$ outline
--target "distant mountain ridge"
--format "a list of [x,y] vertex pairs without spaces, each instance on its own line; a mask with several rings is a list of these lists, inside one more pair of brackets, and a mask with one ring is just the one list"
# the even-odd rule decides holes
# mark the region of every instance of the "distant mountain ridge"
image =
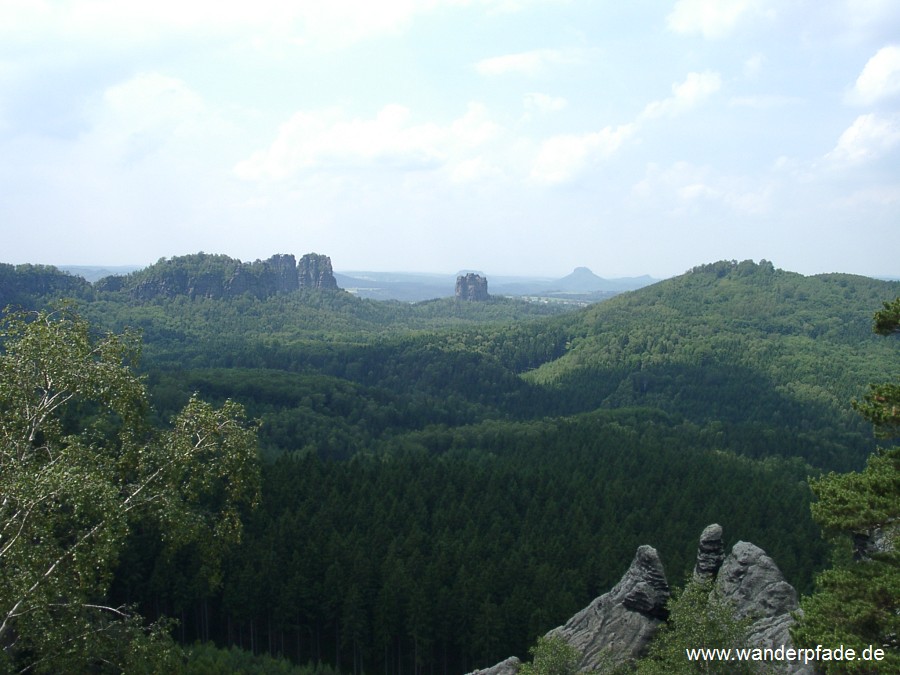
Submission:
[[654,283],[659,280],[644,274],[639,277],[628,277],[609,279],[597,276],[588,267],[577,267],[572,273],[560,279],[556,283],[561,291],[579,292],[620,291],[635,290]]
[[112,276],[123,276],[139,270],[144,267],[136,265],[110,266],[72,265],[61,265],[58,269],[73,275],[82,277],[88,282],[93,283],[105,277]]
[[[84,289],[81,278],[99,290],[119,290],[133,286],[131,280],[165,276],[166,264],[173,271],[178,268],[182,281],[169,280],[153,292],[146,281],[137,294],[205,294],[218,297],[249,291],[259,297],[271,292],[287,292],[294,289],[279,282],[253,280],[252,276],[264,276],[263,267],[278,268],[284,255],[275,255],[264,261],[245,262],[222,255],[200,253],[163,259],[149,266],[101,266],[79,265],[47,266],[43,265],[19,266],[24,269],[29,267],[49,272],[55,270],[74,278],[71,282],[52,282]],[[605,299],[619,293],[644,287],[660,280],[647,275],[634,277],[606,278],[596,275],[588,267],[578,267],[563,278],[524,275],[520,276],[479,274],[488,277],[492,294],[511,297],[532,296],[576,300],[585,304]],[[346,271],[336,272],[331,269],[335,284],[326,283],[326,287],[344,289],[361,298],[414,302],[454,296],[457,276],[473,270],[464,270],[454,274],[403,272]],[[190,283],[183,273],[192,266],[206,276],[206,283]],[[6,266],[13,270],[17,266]]]
[[[660,281],[650,276],[629,277],[608,279],[596,275],[586,267],[578,267],[570,274],[559,279],[535,276],[513,276],[478,273],[487,277],[492,295],[553,297],[579,299],[589,302],[600,300],[625,291],[634,290]],[[341,287],[360,297],[381,300],[399,300],[412,302],[454,296],[456,276],[472,270],[465,270],[455,274],[431,274],[423,273],[355,271],[339,272],[335,275]]]

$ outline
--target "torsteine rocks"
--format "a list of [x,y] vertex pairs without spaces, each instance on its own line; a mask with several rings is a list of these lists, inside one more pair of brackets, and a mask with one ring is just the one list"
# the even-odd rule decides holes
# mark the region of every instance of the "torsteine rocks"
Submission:
[[464,276],[461,275],[457,277],[455,293],[457,299],[473,301],[483,301],[489,299],[486,278],[474,273],[469,273]]
[[[589,672],[604,665],[618,664],[641,657],[666,616],[665,605],[670,594],[662,564],[655,549],[647,545],[639,547],[629,570],[612,590],[597,598],[563,625],[548,632],[546,637],[561,636],[581,653],[579,671]],[[715,578],[716,591],[733,604],[737,618],[750,618],[749,639],[751,646],[764,648],[793,647],[789,630],[794,621],[792,613],[798,609],[797,592],[786,581],[774,561],[759,547],[747,542],[738,542],[726,558],[721,526],[714,524],[705,528],[700,538],[694,578]],[[472,675],[513,675],[519,662],[515,656],[488,669],[475,671]],[[812,675],[814,669],[801,663],[768,663],[778,672],[793,675]]]

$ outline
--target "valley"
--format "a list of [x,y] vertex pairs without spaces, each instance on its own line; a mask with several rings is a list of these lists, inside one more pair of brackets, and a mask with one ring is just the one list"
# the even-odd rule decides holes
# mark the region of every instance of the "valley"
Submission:
[[892,343],[871,333],[872,312],[900,295],[900,283],[842,274],[803,277],[762,261],[720,261],[580,308],[495,296],[484,302],[462,302],[452,297],[412,302],[365,298],[326,284],[292,285],[291,277],[200,253],[92,284],[50,268],[5,269],[1,278],[2,303],[33,311],[56,306],[64,298],[98,330],[134,332],[143,342],[139,371],[149,392],[153,424],[164,428],[195,394],[217,406],[235,400],[257,421],[262,485],[260,507],[244,514],[244,537],[226,555],[216,584],[203,576],[202,550],[189,544],[171,553],[152,528],[133,532],[122,552],[108,592],[116,602],[135,604],[146,618],[177,618],[173,636],[182,643],[208,642],[345,672],[467,672],[528,651],[529,644],[615,584],[637,547],[648,542],[660,550],[670,582],[680,582],[694,565],[697,532],[716,521],[731,538],[753,541],[773,557],[792,584],[806,594],[830,557],[810,510],[809,476],[860,469],[877,445],[870,426],[850,407],[874,383],[900,375],[900,354]]

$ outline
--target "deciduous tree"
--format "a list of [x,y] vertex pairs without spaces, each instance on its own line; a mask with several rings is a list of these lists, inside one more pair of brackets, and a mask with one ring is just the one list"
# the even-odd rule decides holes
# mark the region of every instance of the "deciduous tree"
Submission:
[[105,595],[122,546],[138,519],[154,518],[172,549],[191,541],[205,547],[209,577],[215,582],[219,549],[241,536],[240,510],[258,497],[255,430],[245,423],[241,406],[229,402],[219,410],[193,398],[167,431],[156,431],[146,424],[148,403],[143,381],[131,370],[139,354],[139,341],[130,334],[94,336],[88,323],[66,308],[53,312],[6,315],[0,325],[0,648],[0,670],[17,672],[164,671],[176,668],[179,661],[163,622],[147,627],[130,608],[110,606]]

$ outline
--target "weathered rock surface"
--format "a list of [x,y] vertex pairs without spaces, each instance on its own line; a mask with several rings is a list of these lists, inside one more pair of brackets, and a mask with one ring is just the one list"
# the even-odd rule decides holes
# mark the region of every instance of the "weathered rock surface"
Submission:
[[473,671],[468,675],[516,675],[521,662],[517,657],[513,656],[495,665],[485,669],[481,669]]
[[338,286],[333,274],[331,261],[328,256],[314,253],[303,255],[297,266],[297,274],[300,288],[311,289],[336,290]]
[[229,298],[248,294],[261,299],[302,289],[338,290],[329,256],[314,254],[306,254],[297,262],[292,254],[275,255],[264,261],[258,260],[248,263],[222,255],[211,255],[202,253],[161,260],[152,266],[124,277],[105,277],[94,285],[99,290],[128,292],[138,299],[146,300],[161,297],[187,296],[209,298]]
[[[722,596],[734,604],[736,615],[740,618],[748,618],[753,621],[749,630],[749,640],[752,645],[764,648],[793,647],[793,642],[789,632],[794,620],[791,613],[797,610],[799,606],[796,590],[785,579],[773,559],[760,548],[751,543],[740,541],[734,545],[731,552],[721,565],[716,578],[716,585]],[[774,664],[783,668],[782,672],[803,675],[811,674],[813,669],[803,664]]]
[[[640,546],[627,572],[613,589],[597,598],[563,625],[548,632],[546,637],[561,636],[581,653],[579,670],[589,672],[603,665],[618,664],[643,656],[659,625],[665,620],[669,589],[662,563],[655,549],[649,546]],[[714,578],[718,591],[733,604],[738,617],[752,620],[749,638],[752,646],[764,648],[793,647],[789,630],[794,622],[792,614],[798,607],[797,592],[785,579],[774,561],[759,547],[747,542],[738,542],[726,558],[722,527],[714,524],[705,528],[700,538],[694,574],[699,578]],[[514,656],[488,669],[475,671],[471,675],[512,675],[519,662]],[[802,664],[771,663],[774,672],[796,675],[813,675],[813,668]]]
[[772,559],[760,548],[751,543],[741,541],[736,543],[728,557],[724,561],[716,579],[716,585],[725,597],[734,603],[739,618],[770,618],[790,612],[798,608],[797,593],[793,587],[785,581],[780,570]]
[[620,663],[642,654],[666,615],[665,605],[669,597],[669,588],[662,563],[656,550],[648,545],[639,547],[629,569],[613,589],[597,598],[563,625],[549,632],[547,636],[560,635],[582,654],[579,669],[589,671],[597,668],[604,662]]
[[725,558],[723,530],[719,524],[713,524],[706,527],[700,536],[694,573],[695,578],[702,579],[708,579],[716,576]]
[[487,279],[477,274],[469,273],[464,276],[457,276],[455,295],[457,299],[472,301],[483,301],[489,298],[488,292]]

